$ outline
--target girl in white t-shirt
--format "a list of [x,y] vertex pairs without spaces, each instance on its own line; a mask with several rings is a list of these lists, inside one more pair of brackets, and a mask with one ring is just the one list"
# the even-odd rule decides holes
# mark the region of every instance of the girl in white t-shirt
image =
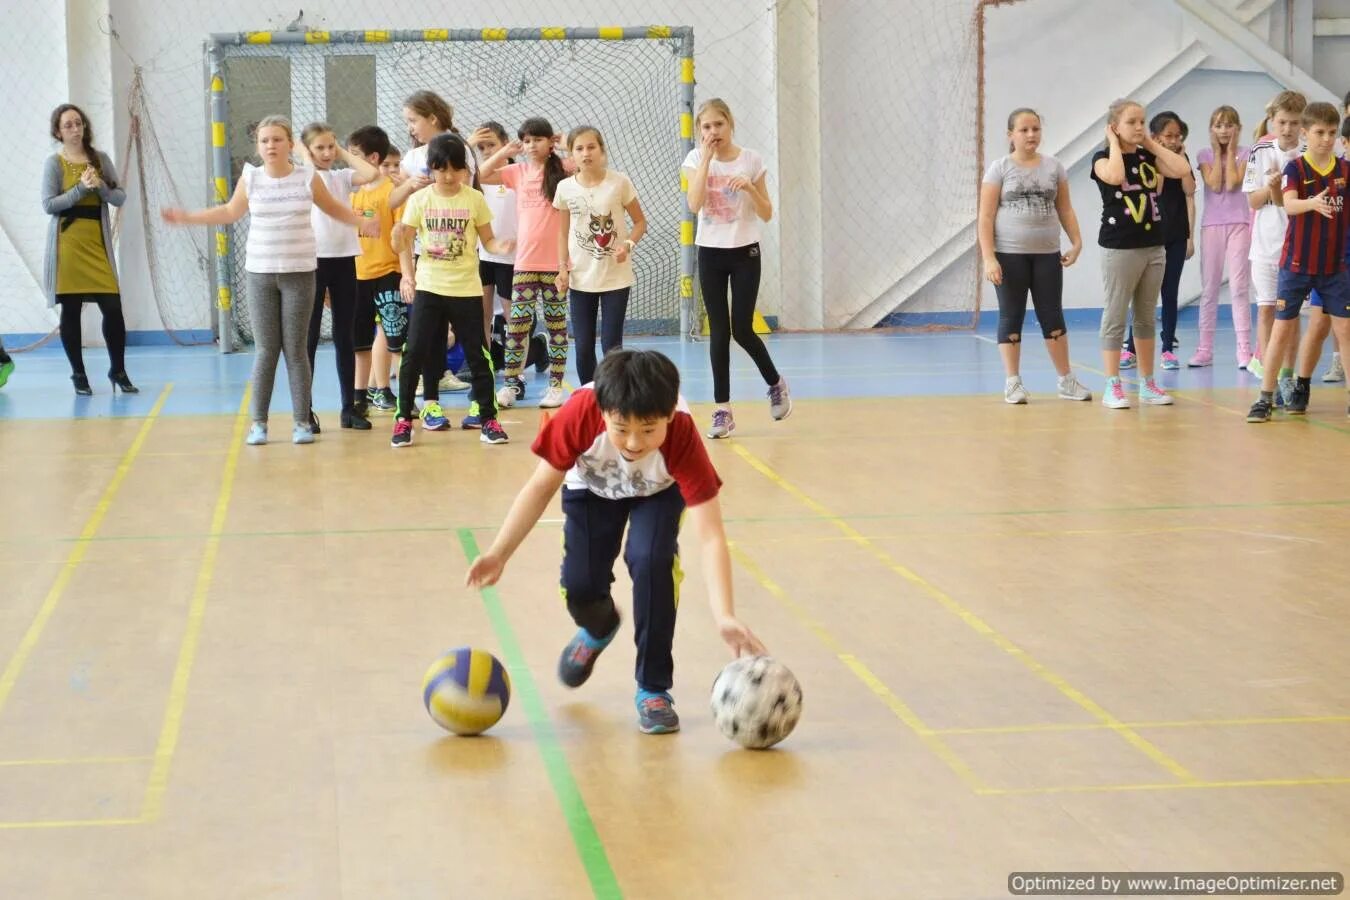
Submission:
[[695,118],[700,135],[700,147],[690,152],[682,164],[687,179],[689,209],[698,216],[697,243],[699,279],[708,320],[716,408],[707,437],[726,438],[735,427],[730,405],[730,341],[734,338],[751,357],[768,386],[771,416],[778,421],[788,416],[793,408],[785,379],[779,374],[762,340],[754,331],[754,315],[760,279],[760,223],[771,219],[773,208],[766,187],[766,170],[759,152],[733,144],[734,119],[727,103],[715,98],[703,103]]
[[251,445],[266,444],[269,407],[279,354],[285,353],[294,419],[293,443],[308,444],[315,440],[309,416],[312,373],[304,353],[306,328],[314,300],[315,238],[310,215],[311,204],[354,230],[366,223],[348,207],[348,198],[333,198],[314,169],[291,162],[294,144],[289,120],[279,115],[262,118],[256,129],[257,153],[263,165],[246,164],[229,202],[196,213],[167,207],[161,215],[168,224],[228,225],[251,213],[245,254],[246,294],[256,347],[252,376],[252,424],[245,442]]
[[560,218],[557,234],[557,250],[561,266],[556,278],[557,291],[568,296],[579,380],[582,385],[592,383],[597,363],[595,352],[597,314],[600,318],[602,351],[606,354],[622,346],[626,310],[634,278],[631,255],[648,228],[633,184],[627,175],[607,169],[607,155],[603,135],[593,126],[579,126],[567,138],[568,153],[576,165],[576,174],[559,183],[553,199],[553,207],[570,213]]
[[[342,428],[370,430],[371,425],[365,414],[367,410],[366,398],[355,394],[355,319],[357,295],[356,257],[361,253],[357,230],[334,219],[318,208],[311,208],[311,223],[316,237],[317,265],[315,276],[315,297],[307,334],[307,354],[312,372],[320,336],[325,294],[329,297],[336,370],[339,382],[341,404],[340,423]],[[380,177],[377,167],[339,145],[332,127],[324,123],[310,123],[301,132],[301,155],[311,163],[317,175],[334,198],[348,202],[355,187],[371,183]],[[315,432],[319,430],[318,420],[311,409],[311,424]],[[340,169],[331,168],[339,159],[348,167]]]

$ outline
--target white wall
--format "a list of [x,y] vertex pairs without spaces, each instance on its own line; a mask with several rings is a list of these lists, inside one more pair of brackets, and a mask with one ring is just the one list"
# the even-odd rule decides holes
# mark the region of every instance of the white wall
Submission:
[[[1220,41],[1169,0],[1138,0],[1128,6],[1075,0],[1030,0],[987,10],[985,159],[1007,153],[1006,112],[1028,105],[1042,113],[1045,129],[1043,152],[1058,154],[1069,169],[1070,188],[1084,239],[1084,251],[1077,265],[1066,272],[1065,307],[1101,307],[1100,258],[1095,240],[1101,212],[1100,196],[1088,173],[1088,163],[1104,126],[1106,107],[1119,96],[1140,96],[1151,114],[1166,109],[1175,110],[1192,129],[1188,149],[1192,157],[1206,144],[1207,119],[1215,107],[1228,103],[1242,114],[1244,143],[1250,143],[1251,131],[1260,120],[1265,103],[1283,88],[1245,54]],[[908,312],[952,310],[950,298],[969,283],[968,272],[959,263],[903,308]],[[1284,38],[1283,3],[1275,3],[1268,14],[1254,20],[1251,27],[1263,37]],[[1183,302],[1197,297],[1201,286],[1198,259],[1185,268],[1181,290]],[[983,309],[997,308],[992,286],[981,286]],[[1218,4],[1236,12],[1254,4],[1220,0]],[[1072,35],[1072,52],[1065,52],[1065,35]],[[1197,197],[1197,215],[1203,215],[1203,197]]]
[[[979,287],[973,278],[975,54],[968,0],[794,0],[790,4],[593,0],[579,20],[576,8],[553,0],[499,0],[485,16],[481,4],[394,0],[377,5],[351,0],[282,8],[272,0],[70,0],[31,6],[18,26],[0,33],[0,87],[6,88],[13,131],[33,138],[14,142],[20,190],[0,193],[0,274],[9,289],[0,297],[0,332],[48,330],[53,321],[37,289],[46,222],[34,185],[52,145],[45,137],[50,108],[69,97],[91,109],[102,145],[123,169],[133,63],[143,67],[156,135],[188,205],[205,203],[208,183],[203,42],[211,32],[282,28],[305,6],[305,25],[319,29],[636,24],[689,24],[696,30],[697,99],[721,94],[737,112],[739,141],[765,153],[777,214],[766,230],[762,310],[781,313],[787,327],[865,327],[898,306],[907,311],[969,309]],[[1100,206],[1084,167],[1108,101],[1125,94],[1143,93],[1151,110],[1172,107],[1191,123],[1199,149],[1209,111],[1221,102],[1238,106],[1249,129],[1278,85],[1250,58],[1189,17],[1173,0],[1027,0],[988,9],[985,149],[991,157],[1004,151],[1003,117],[1012,106],[1032,105],[1045,115],[1048,151],[1064,147],[1087,252],[1068,276],[1065,301],[1071,306],[1100,305],[1094,233]],[[148,290],[139,198],[132,190],[120,244],[124,299],[133,331],[160,327]],[[1287,25],[1283,0],[1212,0],[1232,14],[1250,19],[1252,31],[1282,53]],[[1338,92],[1350,82],[1350,39],[1318,39],[1312,69]],[[209,322],[208,275],[185,263],[175,288],[197,316],[195,328]],[[1350,15],[1350,0],[1314,0],[1316,15]],[[1191,265],[1182,293],[1198,290],[1198,266]],[[103,35],[102,8],[110,11],[116,39]],[[114,132],[98,123],[112,111]]]

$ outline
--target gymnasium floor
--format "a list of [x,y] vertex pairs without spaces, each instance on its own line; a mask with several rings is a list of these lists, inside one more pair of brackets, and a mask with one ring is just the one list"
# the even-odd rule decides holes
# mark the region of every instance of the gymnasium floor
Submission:
[[[553,675],[558,651],[573,630],[555,592],[560,530],[556,503],[492,591],[462,588],[466,557],[488,542],[526,472],[539,412],[527,406],[503,415],[512,444],[485,448],[471,432],[419,435],[411,451],[391,451],[387,416],[372,434],[327,429],[314,446],[242,447],[248,355],[133,347],[127,365],[142,395],[74,400],[59,349],[21,355],[0,409],[0,898],[970,898],[1007,896],[1010,871],[1344,871],[1350,867],[1350,516],[1344,386],[1315,386],[1308,419],[1244,424],[1254,385],[1231,365],[1162,374],[1176,407],[1104,410],[1094,332],[1072,332],[1073,355],[1095,402],[1059,402],[1042,345],[1029,343],[1023,370],[1033,403],[1009,408],[990,334],[775,336],[770,348],[794,389],[794,415],[774,424],[745,355],[733,349],[738,431],[709,448],[722,475],[740,613],[803,683],[806,712],[796,732],[774,752],[740,751],[715,732],[705,699],[726,652],[712,629],[692,538],[676,650],[679,736],[641,736],[634,725],[631,640],[614,643],[583,690],[567,691]],[[510,669],[516,691],[504,720],[481,739],[446,737],[420,707],[421,672],[441,650],[464,643],[492,650]],[[649,340],[679,361],[701,424],[711,400],[705,346]],[[321,352],[316,399],[336,427],[331,355]],[[284,375],[273,401],[274,422],[287,422]],[[103,371],[102,350],[88,349],[89,372]]]

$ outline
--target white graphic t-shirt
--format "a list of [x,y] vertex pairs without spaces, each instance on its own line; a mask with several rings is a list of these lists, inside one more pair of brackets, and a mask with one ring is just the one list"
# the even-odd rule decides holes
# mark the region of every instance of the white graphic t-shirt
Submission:
[[558,186],[553,203],[556,208],[568,211],[570,217],[568,247],[571,267],[570,286],[581,291],[597,293],[633,286],[635,280],[631,254],[622,264],[614,257],[630,235],[625,207],[637,198],[635,187],[627,175],[607,169],[603,180],[596,186],[584,186],[573,176],[563,180]]
[[[732,190],[729,185],[733,178],[741,177],[752,183],[765,173],[764,161],[758,152],[747,148],[742,148],[735,160],[723,162],[715,158],[710,162],[704,203],[699,212],[695,242],[699,246],[725,248],[742,247],[759,242],[761,238],[761,222],[748,193]],[[682,165],[687,178],[691,178],[699,166],[701,150],[696,148],[687,155]]]

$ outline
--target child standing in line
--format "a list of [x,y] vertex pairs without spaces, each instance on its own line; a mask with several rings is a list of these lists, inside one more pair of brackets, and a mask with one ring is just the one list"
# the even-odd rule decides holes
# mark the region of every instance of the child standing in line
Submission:
[[[1166,178],[1158,197],[1166,233],[1164,274],[1161,289],[1161,342],[1160,365],[1163,370],[1178,370],[1181,363],[1174,352],[1177,346],[1176,331],[1178,318],[1180,278],[1185,264],[1195,253],[1194,229],[1196,221],[1194,196],[1196,188],[1194,176],[1189,171],[1183,179]],[[1154,116],[1150,123],[1150,131],[1157,142],[1189,162],[1184,146],[1189,127],[1174,112],[1165,111]],[[1131,327],[1120,358],[1120,369],[1134,368],[1136,360],[1136,348]]]
[[1155,307],[1165,269],[1166,228],[1158,196],[1164,178],[1182,179],[1189,171],[1187,160],[1158,143],[1148,134],[1144,107],[1134,100],[1118,100],[1109,107],[1105,129],[1106,147],[1093,156],[1091,176],[1099,189],[1103,206],[1099,236],[1105,297],[1100,330],[1103,366],[1108,376],[1102,404],[1116,410],[1130,407],[1119,376],[1120,350],[1131,311],[1141,379],[1139,401],[1148,405],[1172,405],[1173,399],[1153,380]]
[[1250,212],[1242,190],[1250,148],[1240,145],[1240,120],[1237,112],[1232,106],[1220,106],[1211,116],[1209,128],[1210,143],[1197,154],[1197,162],[1205,185],[1201,237],[1202,294],[1199,315],[1199,343],[1187,366],[1200,367],[1212,365],[1219,293],[1226,259],[1228,267],[1232,317],[1236,334],[1238,368],[1246,369],[1252,356],[1249,281],[1249,259],[1251,247]]
[[387,134],[377,126],[365,126],[352,133],[347,140],[348,152],[378,167],[379,177],[351,194],[351,207],[366,220],[374,220],[379,226],[379,238],[360,237],[361,255],[356,258],[357,296],[355,319],[355,384],[358,407],[393,408],[389,385],[390,359],[401,353],[406,333],[407,315],[399,293],[399,256],[392,243],[392,233],[402,211],[389,207],[388,198],[396,186],[386,173],[386,162],[392,153]]
[[770,221],[774,209],[767,190],[766,169],[759,152],[734,144],[734,118],[726,102],[716,97],[700,105],[695,121],[701,137],[700,147],[690,152],[681,165],[688,184],[687,205],[698,217],[696,238],[699,280],[710,333],[710,355],[716,407],[707,435],[711,438],[726,438],[736,428],[730,404],[730,344],[733,339],[749,354],[767,385],[771,417],[780,421],[789,415],[793,406],[786,381],[777,370],[763,341],[753,329],[761,272],[760,223]]
[[581,125],[568,136],[568,151],[577,166],[577,173],[559,183],[553,201],[554,207],[569,213],[560,219],[555,238],[558,256],[563,262],[555,282],[559,293],[567,297],[571,313],[572,330],[577,348],[577,367],[580,384],[586,384],[595,378],[597,315],[602,316],[602,351],[606,354],[622,346],[627,305],[634,278],[631,255],[648,228],[636,191],[629,176],[607,169],[607,155],[603,137],[595,127]]
[[[482,416],[480,440],[490,444],[507,443],[508,437],[497,421],[491,368],[485,349],[481,280],[478,274],[477,246],[480,240],[490,252],[510,252],[512,242],[495,240],[491,225],[491,215],[480,192],[466,184],[469,174],[467,144],[456,135],[448,134],[433,138],[426,157],[435,181],[409,198],[396,233],[402,275],[400,290],[404,303],[413,302],[406,347],[399,376],[398,409],[391,444],[395,449],[412,445],[412,408],[418,371],[430,372],[432,366],[443,361],[445,333],[450,325],[463,346],[472,377],[472,396]],[[424,430],[441,430],[449,426],[435,394],[435,381],[427,377],[422,418]],[[411,236],[416,232],[422,252],[414,270]]]
[[[1243,183],[1249,209],[1253,211],[1249,257],[1252,289],[1257,305],[1256,351],[1248,364],[1248,372],[1262,380],[1266,367],[1274,366],[1282,395],[1293,396],[1293,359],[1274,359],[1268,352],[1276,311],[1279,268],[1288,221],[1280,188],[1285,167],[1300,155],[1302,118],[1307,102],[1302,93],[1284,90],[1266,105],[1264,118],[1257,128]],[[1299,322],[1293,319],[1294,337],[1290,347],[1297,347]]]
[[347,206],[347,198],[333,198],[314,169],[291,162],[295,144],[289,120],[278,115],[263,118],[256,128],[256,148],[263,165],[246,164],[229,202],[196,213],[168,207],[161,215],[168,224],[229,225],[248,213],[252,217],[245,250],[246,294],[256,345],[252,379],[252,423],[245,442],[252,446],[268,443],[268,413],[279,354],[285,353],[294,421],[292,440],[297,445],[315,441],[310,416],[311,372],[306,352],[307,329],[315,299],[314,284],[317,255],[310,211],[312,205],[351,228],[362,228],[366,222]]
[[[561,406],[568,351],[567,302],[557,292],[556,284],[560,267],[556,237],[562,216],[553,207],[558,186],[568,176],[568,168],[555,150],[557,138],[547,119],[528,118],[518,129],[518,140],[509,143],[483,162],[482,177],[499,176],[502,184],[516,192],[518,244],[514,264],[511,310],[506,326],[504,387],[496,394],[499,405],[508,408],[524,397],[523,371],[536,304],[541,307],[549,339],[549,385],[538,405],[543,409]],[[525,162],[506,164],[510,157],[524,155]],[[477,141],[485,137],[481,128],[473,137]]]
[[[1329,316],[1343,359],[1350,348],[1350,281],[1345,268],[1345,246],[1350,205],[1346,203],[1350,174],[1350,162],[1333,154],[1341,119],[1336,106],[1318,101],[1307,106],[1301,118],[1308,151],[1285,166],[1281,187],[1284,208],[1289,217],[1280,264],[1278,295],[1270,346],[1271,359],[1281,358],[1295,335],[1290,323],[1297,321],[1302,304],[1314,290],[1320,296],[1324,315]],[[1284,408],[1296,416],[1307,412],[1314,361],[1307,354],[1297,359],[1295,387]],[[1260,396],[1248,413],[1247,421],[1253,424],[1270,421],[1277,378],[1273,365],[1266,365]]]
[[[999,305],[998,342],[1006,373],[1004,400],[1010,404],[1027,404],[1029,397],[1020,377],[1021,334],[1030,292],[1048,352],[1058,374],[1058,395],[1061,399],[1087,401],[1092,395],[1075,377],[1070,367],[1067,333],[1062,301],[1063,269],[1073,264],[1083,249],[1078,222],[1071,203],[1066,171],[1058,160],[1038,153],[1042,134],[1040,114],[1028,108],[1014,110],[1007,119],[1011,153],[992,162],[984,176],[980,197],[979,238],[987,277],[996,287]],[[1061,226],[1070,239],[1069,252],[1060,253]]]
[[[362,251],[357,232],[313,207],[311,215],[317,250],[314,303],[308,330],[307,354],[312,370],[319,342],[325,295],[329,297],[336,368],[339,382],[341,406],[340,423],[343,429],[370,430],[364,395],[359,402],[355,392],[355,320],[357,305],[357,257]],[[377,166],[339,146],[332,127],[324,123],[311,123],[301,133],[302,150],[333,197],[347,204],[354,189],[377,180],[380,176]],[[373,217],[363,221],[364,237],[378,240],[378,224]],[[316,434],[320,428],[318,419],[311,410],[311,424]],[[341,169],[331,168],[339,159],[348,167]]]
[[694,524],[701,548],[708,596],[719,634],[735,655],[765,655],[765,647],[735,615],[730,560],[718,495],[722,484],[679,393],[679,372],[670,360],[657,352],[621,349],[607,355],[597,369],[593,385],[577,389],[558,413],[545,423],[531,449],[541,460],[516,498],[491,546],[472,562],[464,580],[469,587],[492,586],[561,487],[564,519],[561,590],[578,631],[562,652],[558,668],[559,680],[573,689],[587,681],[599,657],[619,631],[620,617],[612,596],[613,569],[627,528],[628,538],[624,556],[633,583],[638,725],[643,734],[673,733],[680,728],[671,693],[674,666],[672,652],[681,569],[678,544],[679,529],[686,510]]

